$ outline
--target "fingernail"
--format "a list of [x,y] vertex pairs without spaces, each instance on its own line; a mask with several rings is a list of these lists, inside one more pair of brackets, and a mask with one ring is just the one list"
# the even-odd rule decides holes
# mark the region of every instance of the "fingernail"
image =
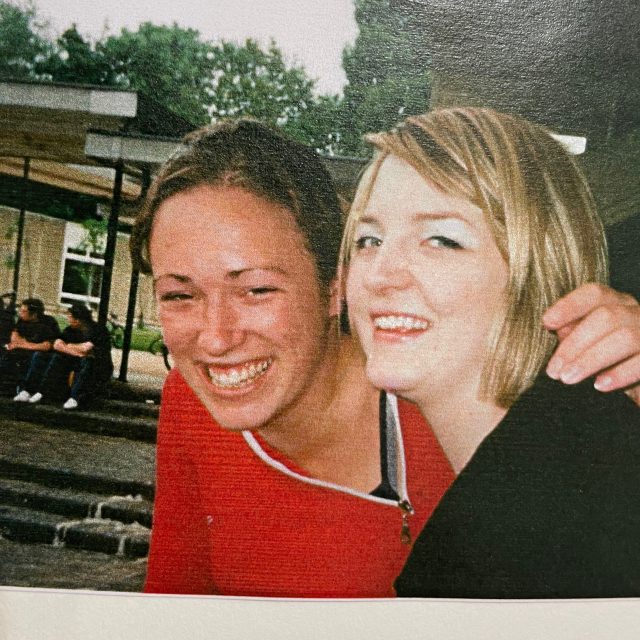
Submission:
[[613,380],[610,376],[606,376],[597,379],[594,383],[594,388],[599,391],[606,391],[610,390],[613,384]]
[[567,384],[571,384],[579,381],[581,374],[580,369],[576,366],[572,366],[562,373],[560,376],[561,381]]
[[547,367],[546,372],[549,377],[553,379],[557,380],[562,369],[563,364],[561,360],[555,359],[550,362]]

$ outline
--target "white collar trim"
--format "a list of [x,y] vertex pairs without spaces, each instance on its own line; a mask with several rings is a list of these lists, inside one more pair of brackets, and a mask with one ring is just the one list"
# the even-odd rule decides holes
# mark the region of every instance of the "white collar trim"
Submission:
[[[379,497],[334,483],[305,476],[290,469],[283,463],[274,459],[264,450],[251,431],[245,430],[242,435],[250,448],[263,462],[287,476],[307,484],[345,493],[350,495],[386,505],[399,506],[397,501]],[[398,410],[397,399],[393,394],[387,394],[387,405],[392,411],[396,435],[399,476],[400,501],[408,500],[407,491],[405,455]]]

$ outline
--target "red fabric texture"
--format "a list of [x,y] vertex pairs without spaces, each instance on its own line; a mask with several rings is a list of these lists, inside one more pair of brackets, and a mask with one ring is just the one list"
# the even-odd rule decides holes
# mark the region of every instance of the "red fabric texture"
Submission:
[[[169,375],[163,393],[158,434],[156,498],[149,563],[145,591],[155,593],[204,594],[281,597],[394,597],[393,584],[411,549],[401,542],[402,513],[398,506],[378,503],[366,498],[308,484],[270,467],[249,448],[241,433],[227,432],[216,424],[179,374],[174,371]],[[437,441],[414,406],[400,402],[400,413],[407,466],[408,497],[416,512],[410,520],[411,536],[415,538],[455,476]]]

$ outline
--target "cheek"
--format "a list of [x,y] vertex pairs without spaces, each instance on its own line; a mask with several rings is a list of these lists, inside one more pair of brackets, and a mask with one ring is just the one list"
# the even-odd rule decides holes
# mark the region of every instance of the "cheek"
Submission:
[[503,262],[475,261],[462,264],[451,264],[442,269],[433,269],[426,278],[423,273],[421,278],[423,291],[434,307],[441,313],[447,315],[457,315],[473,317],[493,315],[495,311],[502,308],[507,277],[507,269]]
[[351,315],[352,311],[355,315],[356,312],[361,306],[366,294],[363,294],[363,283],[361,269],[356,262],[352,262],[349,267],[344,290],[347,306]]
[[174,312],[160,310],[159,317],[162,331],[163,339],[168,349],[174,354],[186,349],[197,338],[197,328],[189,314],[177,314]]

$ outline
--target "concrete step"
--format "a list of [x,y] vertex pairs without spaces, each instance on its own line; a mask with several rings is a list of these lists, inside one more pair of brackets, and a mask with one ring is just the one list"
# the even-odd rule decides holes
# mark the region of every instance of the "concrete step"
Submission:
[[99,518],[70,519],[60,515],[18,507],[0,506],[0,534],[9,540],[27,543],[42,543],[113,554],[130,557],[144,557],[148,553],[150,530],[136,523],[124,524],[118,521]]
[[153,401],[159,405],[161,392],[162,383],[160,382],[152,386],[130,382],[122,382],[115,378],[110,382],[109,393],[110,399],[144,403],[149,400]]
[[64,489],[43,485],[35,482],[3,478],[0,478],[0,505],[20,507],[76,518],[106,518],[128,524],[136,522],[150,529],[152,518],[152,503],[141,496],[104,495],[87,491]]
[[89,410],[65,410],[59,405],[40,403],[36,404],[15,402],[10,398],[0,398],[0,415],[14,421],[22,421],[76,431],[121,437],[144,442],[155,442],[157,427],[157,417],[158,409],[156,405],[147,405],[143,403],[129,403],[122,401],[106,401],[99,407]]
[[13,480],[36,483],[62,489],[70,489],[106,495],[140,495],[149,500],[153,499],[154,485],[155,446],[149,443],[117,437],[73,431],[3,418],[0,422],[0,476]]
[[112,414],[135,417],[147,417],[157,421],[160,407],[159,402],[153,399],[149,399],[144,402],[136,401],[131,401],[115,399],[109,399],[96,407],[95,410]]

